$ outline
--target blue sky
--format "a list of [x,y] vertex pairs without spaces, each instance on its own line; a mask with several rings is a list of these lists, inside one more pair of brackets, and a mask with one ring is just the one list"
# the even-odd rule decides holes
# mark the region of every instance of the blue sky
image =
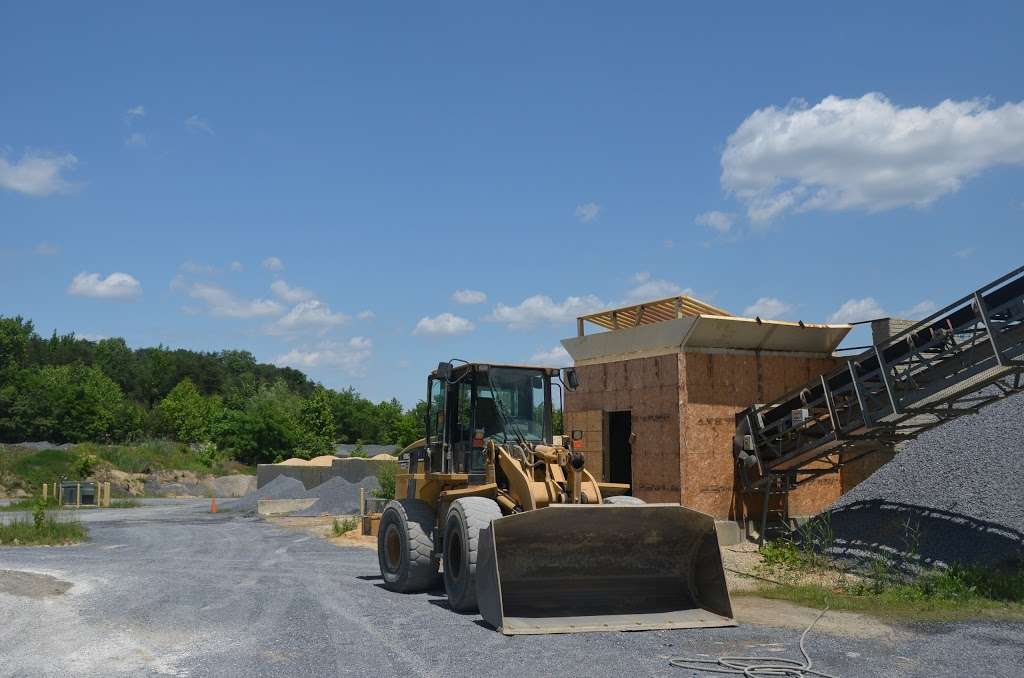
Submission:
[[1006,3],[944,8],[934,3],[827,6],[816,4],[566,3],[484,7],[481,3],[293,4],[286,8],[243,3],[8,4],[0,13],[0,314],[29,316],[40,330],[126,338],[133,347],[160,343],[197,349],[245,348],[264,361],[291,364],[331,387],[353,386],[374,400],[398,395],[408,405],[423,395],[426,371],[448,357],[496,361],[567,360],[555,350],[580,311],[686,291],[731,311],[817,322],[926,311],[1024,263],[1024,95],[1021,5]]

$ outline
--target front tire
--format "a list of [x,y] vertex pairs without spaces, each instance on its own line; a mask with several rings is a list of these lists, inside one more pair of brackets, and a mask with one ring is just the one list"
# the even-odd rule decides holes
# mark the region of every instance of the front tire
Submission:
[[434,528],[435,516],[433,509],[425,502],[413,499],[402,499],[389,502],[382,513],[378,535],[378,560],[385,587],[389,590],[405,593],[429,590],[437,580],[438,562],[433,556],[433,540],[430,536]]
[[491,521],[503,517],[496,501],[483,497],[466,497],[458,499],[451,504],[445,524],[444,541],[444,580],[449,606],[459,613],[472,613],[478,610],[476,590],[476,570],[479,552],[479,535],[481,530],[489,526]]

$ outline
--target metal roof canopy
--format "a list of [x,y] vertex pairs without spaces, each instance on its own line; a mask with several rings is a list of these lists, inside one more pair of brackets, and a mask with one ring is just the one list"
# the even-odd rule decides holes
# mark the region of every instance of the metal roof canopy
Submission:
[[637,357],[643,357],[687,351],[705,352],[719,350],[769,351],[819,355],[830,355],[853,327],[847,324],[816,324],[726,316],[700,314],[682,318],[628,327],[615,331],[564,339],[562,343],[577,365],[593,364]]
[[605,310],[577,318],[577,334],[582,337],[585,333],[585,322],[589,322],[609,330],[615,330],[699,315],[707,315],[727,317],[733,316],[729,312],[687,295],[681,295],[634,305]]

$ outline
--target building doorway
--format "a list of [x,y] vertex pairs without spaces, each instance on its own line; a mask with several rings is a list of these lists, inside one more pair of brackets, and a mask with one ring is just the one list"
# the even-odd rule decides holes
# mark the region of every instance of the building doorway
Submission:
[[608,412],[608,481],[615,483],[632,483],[631,456],[632,452],[630,443],[631,429],[631,411]]

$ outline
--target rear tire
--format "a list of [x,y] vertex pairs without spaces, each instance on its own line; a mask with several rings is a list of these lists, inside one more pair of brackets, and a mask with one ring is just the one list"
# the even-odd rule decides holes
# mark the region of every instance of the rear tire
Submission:
[[637,497],[622,495],[618,496],[614,496],[603,499],[603,504],[618,505],[644,505],[647,503]]
[[413,499],[402,499],[389,502],[382,513],[378,536],[378,561],[386,589],[404,593],[428,590],[437,582],[438,562],[433,556],[433,541],[430,535],[434,529],[435,517],[433,509],[425,502]]
[[466,497],[455,500],[449,509],[444,531],[444,580],[449,606],[459,613],[472,613],[478,610],[476,590],[476,569],[478,560],[480,531],[488,527],[491,521],[503,517],[496,501],[483,497]]

